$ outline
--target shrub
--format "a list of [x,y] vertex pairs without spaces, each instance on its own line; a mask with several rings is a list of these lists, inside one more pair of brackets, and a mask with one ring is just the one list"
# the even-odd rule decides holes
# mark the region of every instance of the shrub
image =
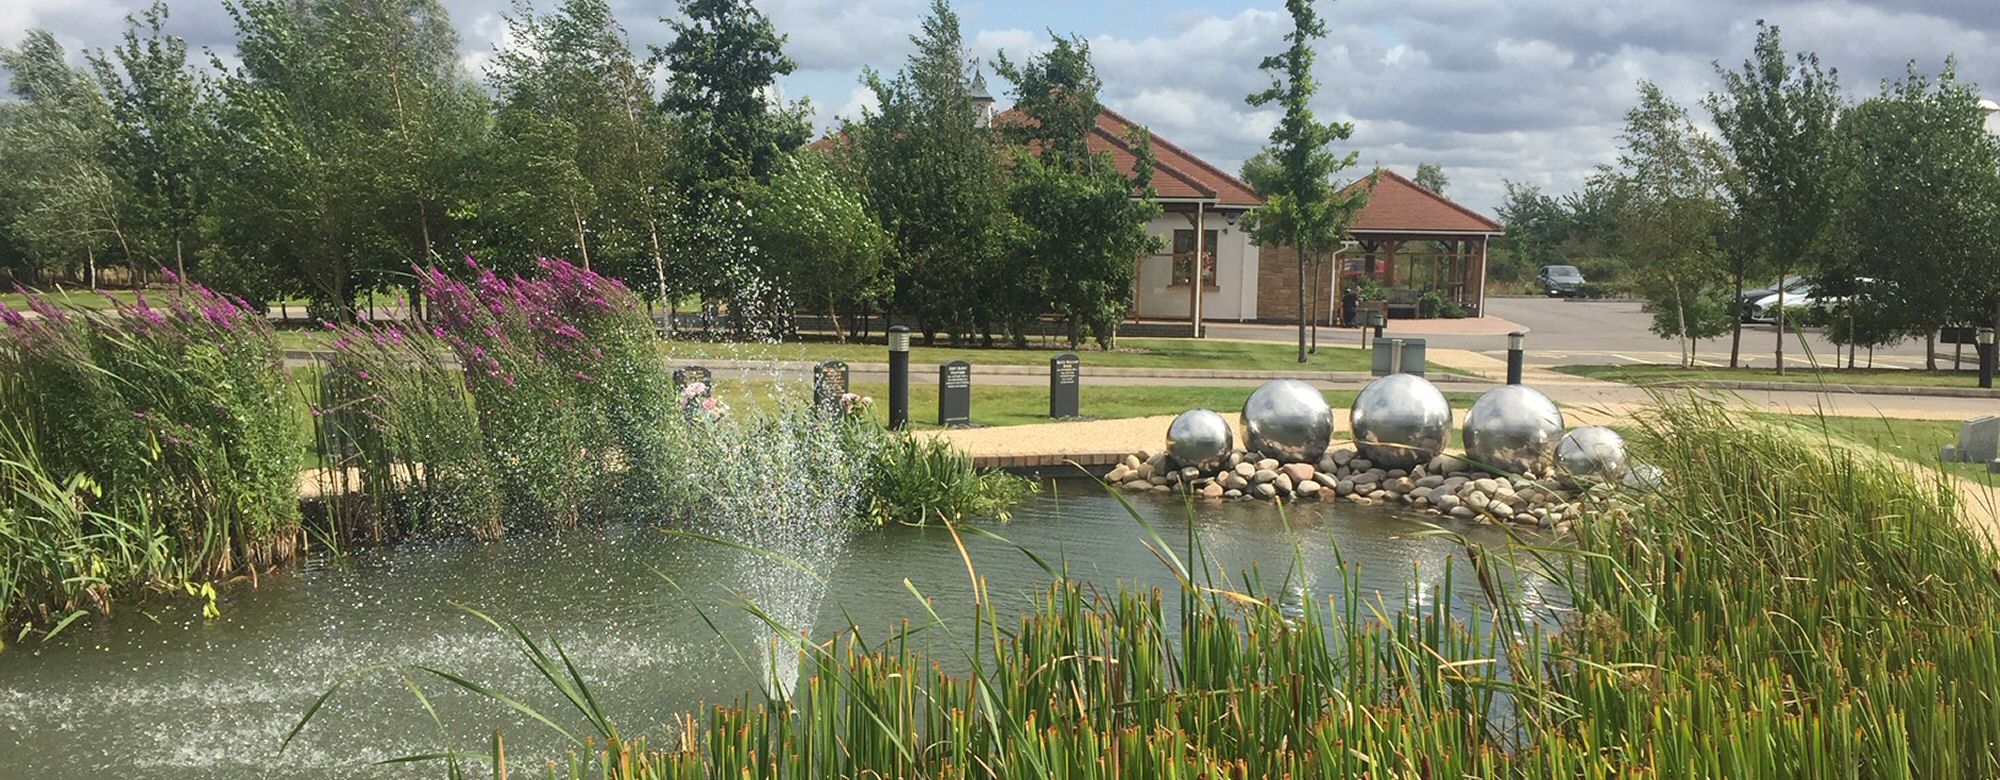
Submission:
[[863,517],[877,524],[901,523],[922,524],[934,521],[951,523],[980,518],[1006,518],[1009,510],[1023,494],[1033,491],[1035,484],[997,470],[974,469],[971,458],[943,439],[881,430],[871,422],[861,423],[876,429],[878,440],[872,446],[866,485],[867,504]]

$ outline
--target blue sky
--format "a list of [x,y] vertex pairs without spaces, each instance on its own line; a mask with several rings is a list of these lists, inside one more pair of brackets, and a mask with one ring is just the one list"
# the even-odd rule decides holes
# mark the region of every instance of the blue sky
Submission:
[[[1506,179],[1536,184],[1557,193],[1573,189],[1599,164],[1616,163],[1619,126],[1641,79],[1650,79],[1692,107],[1716,84],[1712,63],[1738,64],[1749,54],[1758,18],[1781,25],[1789,48],[1816,50],[1854,96],[1871,95],[1911,59],[1931,73],[1955,52],[1961,78],[2000,88],[2000,3],[1995,0],[1841,0],[1834,2],[1723,0],[1319,0],[1330,35],[1317,46],[1321,90],[1314,109],[1357,125],[1349,145],[1363,163],[1411,172],[1419,161],[1439,162],[1452,182],[1448,195],[1485,212],[1499,204]],[[1105,83],[1104,102],[1172,141],[1232,170],[1262,144],[1275,116],[1245,105],[1243,97],[1267,84],[1258,59],[1281,48],[1289,23],[1280,0],[1251,2],[1028,0],[1021,2],[967,2],[959,7],[972,55],[1027,54],[1046,42],[1048,29],[1085,36]],[[891,73],[901,66],[928,0],[759,0],[779,28],[801,70],[780,84],[787,97],[810,99],[822,127],[862,106],[857,79],[864,65]],[[0,44],[12,44],[29,27],[48,27],[70,48],[110,46],[139,0],[0,0]],[[510,0],[441,0],[454,18],[468,68],[476,69],[495,46]],[[173,0],[173,31],[227,55],[232,35],[219,0]],[[666,31],[656,20],[676,6],[656,0],[610,0],[638,46],[659,41]]]

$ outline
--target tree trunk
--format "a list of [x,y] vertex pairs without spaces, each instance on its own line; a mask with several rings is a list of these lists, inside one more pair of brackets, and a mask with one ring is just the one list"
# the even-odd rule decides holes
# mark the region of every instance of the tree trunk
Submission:
[[1297,306],[1296,313],[1298,324],[1297,363],[1308,363],[1307,344],[1307,323],[1308,315],[1305,303],[1306,284],[1305,279],[1305,247],[1295,245],[1298,262]]
[[1740,367],[1740,350],[1743,321],[1746,312],[1742,301],[1744,282],[1744,276],[1741,269],[1735,269],[1732,274],[1735,291],[1735,304],[1732,308],[1733,313],[1732,334],[1729,367],[1733,369]]
[[1775,368],[1777,375],[1782,376],[1786,375],[1786,368],[1784,362],[1784,343],[1786,332],[1786,319],[1785,292],[1783,287],[1784,269],[1780,267],[1777,309],[1775,318],[1776,328],[1775,358],[1776,364]]
[[1936,371],[1937,369],[1935,354],[1936,331],[1932,331],[1925,334],[1925,363],[1927,371]]
[[1311,343],[1309,351],[1313,354],[1317,354],[1317,329],[1318,325],[1317,292],[1321,284],[1321,258],[1315,255],[1313,271],[1313,287],[1311,299],[1313,300],[1313,315],[1311,329]]

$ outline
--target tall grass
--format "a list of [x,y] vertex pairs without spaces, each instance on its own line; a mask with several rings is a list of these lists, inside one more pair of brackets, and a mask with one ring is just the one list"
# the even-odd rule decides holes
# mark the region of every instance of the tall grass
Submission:
[[[852,626],[832,637],[800,638],[794,648],[813,675],[789,700],[752,698],[690,714],[660,742],[624,736],[569,659],[514,626],[507,633],[585,722],[568,757],[546,765],[546,777],[1167,777],[1978,778],[2000,776],[2000,578],[1993,550],[1958,521],[1950,493],[1924,476],[1686,402],[1670,402],[1640,421],[1634,445],[1667,473],[1663,488],[1622,505],[1598,506],[1566,544],[1518,543],[1501,550],[1466,544],[1469,565],[1446,575],[1476,577],[1487,603],[1454,606],[1449,584],[1399,600],[1368,600],[1347,564],[1334,597],[1291,603],[1249,571],[1235,587],[1215,580],[1193,535],[1185,562],[1135,514],[1140,531],[1178,584],[1167,591],[1100,590],[1044,563],[1053,584],[1028,616],[999,617],[968,558],[976,599],[947,618],[912,589],[929,619],[883,636]],[[1561,583],[1569,605],[1553,609],[1508,585],[1517,562]],[[497,699],[552,725],[567,718],[534,712],[513,697]],[[498,693],[460,679],[474,693]]]
[[[117,306],[108,313],[58,306],[31,296],[33,318],[0,306],[0,405],[8,414],[1,457],[11,462],[0,508],[9,519],[6,546],[21,558],[0,558],[13,571],[8,619],[56,606],[33,594],[92,593],[91,608],[108,610],[107,590],[130,585],[131,568],[114,566],[60,583],[33,582],[58,573],[17,565],[85,540],[96,552],[120,559],[167,559],[137,568],[150,575],[218,578],[264,568],[295,556],[302,543],[297,495],[298,431],[280,350],[261,312],[193,284]],[[141,552],[110,549],[136,543]],[[145,530],[135,536],[124,525]]]
[[442,341],[422,332],[392,324],[343,326],[332,343],[333,353],[322,373],[320,398],[313,408],[321,470],[330,489],[322,496],[335,530],[345,536],[375,542],[412,535],[469,535],[487,540],[501,535],[497,478],[487,452],[460,366],[451,361]]

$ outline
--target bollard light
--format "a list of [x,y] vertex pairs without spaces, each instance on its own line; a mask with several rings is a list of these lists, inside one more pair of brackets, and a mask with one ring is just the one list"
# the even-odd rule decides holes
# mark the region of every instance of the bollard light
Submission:
[[1507,385],[1521,385],[1524,363],[1524,348],[1526,332],[1516,332],[1508,334],[1507,373]]
[[910,351],[910,331],[906,326],[896,325],[889,328],[888,338],[890,354],[889,359],[889,428],[897,430],[907,428],[909,421],[910,397],[909,373]]
[[1977,348],[1979,355],[1979,388],[1992,389],[1996,363],[2000,361],[2000,355],[1995,352],[1995,330],[1991,327],[1983,327],[1978,329],[1976,336]]

